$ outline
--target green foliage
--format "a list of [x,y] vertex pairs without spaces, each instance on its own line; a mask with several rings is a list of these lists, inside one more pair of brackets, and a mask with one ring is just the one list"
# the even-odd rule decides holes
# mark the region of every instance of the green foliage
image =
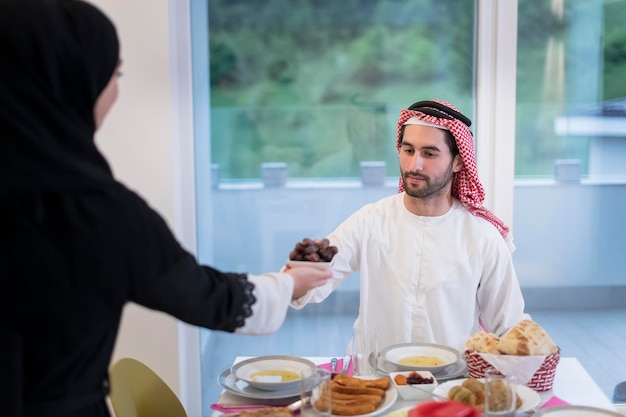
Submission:
[[[552,10],[554,1],[528,1],[518,2],[517,99],[516,157],[516,176],[552,176],[554,171],[554,160],[569,158],[581,160],[583,169],[587,168],[590,137],[575,136],[571,137],[558,136],[553,125],[556,117],[576,114],[580,106],[589,106],[608,99],[626,96],[626,86],[623,80],[626,70],[626,34],[623,29],[626,18],[626,0],[610,0],[590,2],[585,0],[565,0],[562,16]],[[578,31],[587,29],[585,19],[600,17],[603,21],[592,21],[593,25],[599,25],[597,37],[584,37]]]
[[603,93],[604,99],[612,99],[626,96],[626,82],[624,82],[626,75],[626,32],[624,29],[624,23],[626,20],[626,1],[618,0],[607,4],[605,8],[605,17],[604,26],[605,30],[604,43],[604,88]]
[[[287,161],[290,177],[359,176],[359,160],[385,160],[389,176],[397,174],[397,154],[395,148],[395,124],[399,110],[418,100],[440,98],[451,102],[471,117],[474,92],[474,1],[464,0],[209,0],[212,160],[220,166],[220,177],[233,179],[259,177],[261,162]],[[520,0],[518,4],[517,120],[516,175],[552,175],[554,159],[567,156],[581,159],[586,165],[587,139],[561,138],[554,131],[554,118],[567,112],[570,103],[586,103],[626,95],[626,32],[622,29],[626,16],[626,0],[608,0],[593,2],[586,0],[565,0],[563,14],[553,13],[553,1]],[[598,47],[599,40],[576,37],[576,26],[587,7],[601,7],[604,16],[603,47]],[[580,62],[586,50],[597,51],[603,62]],[[586,87],[602,78],[597,97]],[[587,71],[583,65],[601,66],[602,71]]]
[[438,0],[323,0],[307,1],[267,0],[209,0],[212,126],[212,159],[220,165],[221,178],[246,178],[259,176],[261,162],[288,161],[289,176],[316,177],[359,176],[359,162],[365,160],[386,160],[390,175],[397,173],[397,154],[395,148],[395,122],[400,109],[422,99],[442,98],[471,109],[472,81],[473,2],[452,2],[442,6]]

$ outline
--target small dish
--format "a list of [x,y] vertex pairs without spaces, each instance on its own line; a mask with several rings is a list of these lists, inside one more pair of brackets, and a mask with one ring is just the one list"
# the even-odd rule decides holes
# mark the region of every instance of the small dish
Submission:
[[[424,343],[404,343],[390,346],[382,350],[382,356],[389,362],[395,365],[400,371],[429,371],[435,373],[459,361],[460,357],[460,352],[454,348],[443,345]],[[418,364],[421,359],[424,363]],[[436,361],[436,363],[426,363]]]
[[236,378],[246,382],[252,387],[262,390],[271,391],[282,391],[297,387],[302,375],[308,377],[314,374],[317,368],[313,362],[303,358],[292,356],[287,356],[276,355],[272,356],[263,356],[245,360],[234,365],[231,369]]
[[[404,400],[421,400],[432,399],[432,392],[438,385],[438,381],[430,371],[402,371],[400,372],[392,372],[389,376],[393,385],[395,386],[400,396]],[[398,375],[402,375],[406,377],[416,373],[423,378],[427,379],[432,377],[433,383],[417,384],[410,384],[398,385],[396,378]]]
[[305,266],[308,267],[312,267],[320,269],[327,269],[331,268],[332,264],[332,262],[321,262],[299,261],[289,260],[285,263],[292,268],[301,267]]

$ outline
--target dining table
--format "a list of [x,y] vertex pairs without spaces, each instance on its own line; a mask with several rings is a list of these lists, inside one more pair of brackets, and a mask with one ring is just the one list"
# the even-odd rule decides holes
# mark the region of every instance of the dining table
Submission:
[[[561,357],[555,373],[554,382],[551,390],[539,393],[540,401],[535,409],[552,406],[567,404],[600,408],[613,411],[617,411],[615,406],[577,359],[573,357]],[[224,390],[217,399],[216,404],[258,404],[260,400],[243,397],[228,391]],[[405,401],[398,396],[395,402],[377,415],[383,416],[397,410],[413,407],[429,399],[423,400]],[[319,366],[328,365],[333,357],[316,357],[304,357]],[[234,364],[251,357],[237,356],[234,360]],[[223,413],[219,411],[214,411],[211,417],[218,417]]]

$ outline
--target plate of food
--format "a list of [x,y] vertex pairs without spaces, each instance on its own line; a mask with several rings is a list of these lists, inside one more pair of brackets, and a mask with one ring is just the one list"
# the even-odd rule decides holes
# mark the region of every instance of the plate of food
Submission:
[[341,417],[345,416],[374,417],[386,412],[393,406],[398,397],[398,393],[388,377],[376,378],[378,377],[355,377],[344,374],[338,374],[333,380],[331,390],[331,398],[333,411],[337,412],[337,415],[333,412],[332,416]]
[[[468,367],[466,362],[462,359],[439,370],[431,372],[437,378],[438,382],[443,382],[449,380],[467,376]],[[402,372],[403,368],[396,365],[385,360],[386,359],[381,356],[377,358],[371,357],[370,360],[370,364],[376,369],[378,373],[385,375],[389,375],[393,372]]]
[[[471,403],[475,402],[475,406],[482,408],[482,402],[484,399],[484,387],[482,379],[464,378],[445,382],[436,387],[432,392],[436,399],[441,397],[465,403]],[[533,409],[539,405],[540,401],[540,397],[538,393],[531,389],[523,385],[515,385],[518,401],[517,412],[525,412]],[[468,390],[458,394],[458,397],[450,398],[449,394],[451,389],[457,386],[462,386]],[[482,387],[482,395],[481,392],[481,385]]]
[[293,389],[289,389],[278,391],[267,391],[258,389],[250,386],[247,382],[237,379],[230,369],[227,369],[218,376],[218,384],[231,393],[242,397],[254,399],[268,400],[277,399],[285,399],[300,396],[300,390],[297,386]]
[[451,347],[443,345],[427,343],[403,343],[384,348],[380,354],[388,362],[396,366],[401,371],[429,371],[434,373],[443,369],[459,361],[461,356],[459,351]]
[[433,399],[431,393],[438,384],[438,382],[432,373],[428,371],[402,371],[400,372],[391,372],[390,377],[392,383],[398,392],[400,398],[409,401]]
[[249,359],[239,362],[231,367],[231,371],[237,379],[243,381],[253,388],[268,391],[283,391],[291,389],[299,389],[299,383],[302,378],[307,378],[313,375],[317,368],[314,362],[300,357],[290,356],[272,355],[274,356],[262,356]]
[[[224,388],[224,390],[241,397],[260,400],[285,400],[299,397],[301,392],[299,385],[292,386],[282,390],[276,390],[272,391],[259,389],[252,386],[247,382],[237,378],[234,373],[231,372],[231,369],[225,369],[218,377],[218,384]],[[310,388],[313,388],[314,382],[312,378],[311,378],[304,381],[305,384],[310,384]]]

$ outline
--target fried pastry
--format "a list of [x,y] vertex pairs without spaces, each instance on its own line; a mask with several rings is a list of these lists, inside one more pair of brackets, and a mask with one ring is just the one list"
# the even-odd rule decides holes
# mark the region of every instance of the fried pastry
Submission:
[[344,374],[339,373],[333,378],[333,382],[344,386],[353,387],[357,387],[361,388],[366,387],[373,388],[377,388],[385,390],[389,388],[391,384],[389,378],[365,379],[357,378]]
[[484,394],[485,388],[484,383],[476,379],[470,378],[466,380],[460,385],[465,388],[466,388],[474,394],[476,398],[476,404],[482,404],[484,401]]
[[454,401],[460,402],[468,405],[477,406],[477,399],[475,395],[468,389],[460,385],[451,388],[448,393],[448,399]]
[[330,402],[333,415],[342,416],[352,416],[371,413],[375,411],[382,402],[385,394],[385,390],[390,387],[390,382],[389,378],[367,379],[356,378],[345,374],[338,374],[333,379],[331,385],[331,399],[325,398],[319,398],[319,406],[327,406]]

